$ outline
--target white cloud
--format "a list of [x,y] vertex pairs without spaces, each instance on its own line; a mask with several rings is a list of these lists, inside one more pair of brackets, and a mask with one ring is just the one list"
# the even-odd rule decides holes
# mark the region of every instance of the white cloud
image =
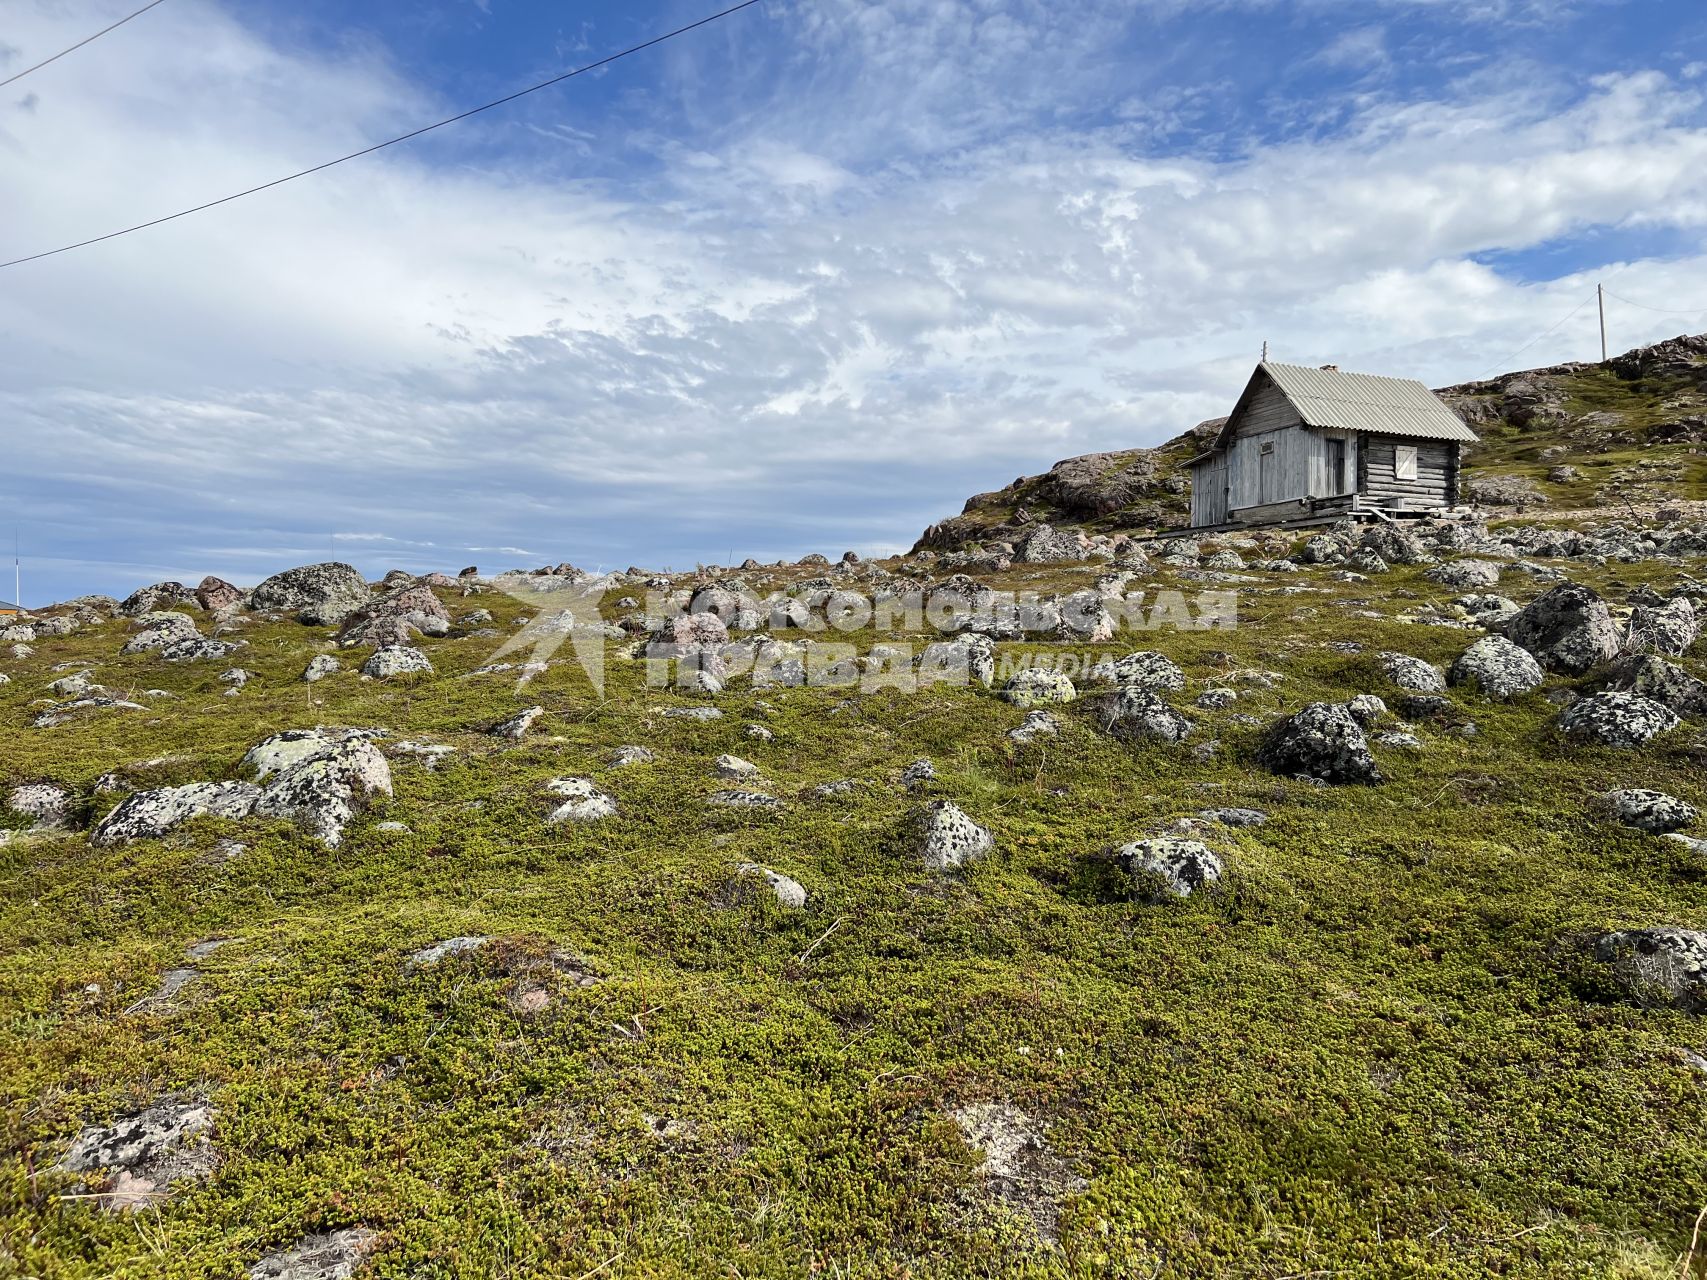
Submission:
[[[1069,128],[1056,111],[1065,67],[1094,66],[1066,98],[1112,88],[1093,56],[1126,7],[1105,2],[831,1],[776,11],[805,67],[783,86],[800,108],[704,136],[651,141],[658,171],[569,180],[547,165],[447,164],[441,151],[395,150],[167,227],[3,273],[0,397],[33,516],[56,537],[160,540],[149,560],[255,577],[292,546],[318,556],[334,529],[340,554],[446,568],[473,549],[538,549],[529,558],[690,561],[696,556],[797,553],[833,539],[889,547],[966,495],[1075,452],[1156,442],[1225,408],[1266,337],[1281,356],[1449,380],[1473,375],[1553,322],[1593,286],[1589,272],[1524,286],[1471,259],[1494,250],[1520,251],[1595,227],[1660,226],[1698,236],[1707,219],[1707,140],[1697,88],[1646,71],[1542,91],[1535,75],[1471,81],[1436,101],[1367,100],[1341,132],[1192,158],[1147,155],[1146,145],[1203,108],[1189,93]],[[135,26],[121,57],[67,59],[30,111],[0,109],[0,197],[6,249],[31,250],[277,175],[445,109],[372,58],[327,59],[268,46],[205,0],[184,0]],[[1707,254],[1623,266],[1619,290],[1639,299],[1707,298]],[[570,148],[611,146],[608,129],[551,119],[530,136]],[[68,20],[29,6],[16,37],[33,51],[65,35]],[[1535,362],[1591,353],[1587,328],[1532,349]],[[1676,322],[1631,315],[1621,345],[1670,332]],[[247,526],[254,552],[238,555],[230,538]],[[481,155],[475,123],[457,154]]]

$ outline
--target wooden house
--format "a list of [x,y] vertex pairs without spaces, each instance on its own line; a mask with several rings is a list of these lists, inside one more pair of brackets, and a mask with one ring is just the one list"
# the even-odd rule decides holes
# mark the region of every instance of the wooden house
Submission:
[[1277,523],[1319,516],[1331,518],[1363,511],[1412,512],[1453,507],[1457,502],[1461,446],[1477,439],[1464,422],[1423,384],[1414,380],[1341,372],[1336,366],[1304,367],[1264,361],[1260,363],[1211,448],[1191,461],[1191,527]]

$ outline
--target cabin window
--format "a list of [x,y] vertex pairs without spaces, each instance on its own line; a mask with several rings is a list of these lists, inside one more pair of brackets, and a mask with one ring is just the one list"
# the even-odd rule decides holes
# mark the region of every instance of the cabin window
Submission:
[[1418,447],[1413,445],[1398,445],[1395,450],[1395,479],[1415,481],[1418,477]]
[[1344,438],[1329,438],[1327,442],[1327,457],[1328,485],[1330,494],[1342,494],[1349,491],[1346,475],[1347,447]]

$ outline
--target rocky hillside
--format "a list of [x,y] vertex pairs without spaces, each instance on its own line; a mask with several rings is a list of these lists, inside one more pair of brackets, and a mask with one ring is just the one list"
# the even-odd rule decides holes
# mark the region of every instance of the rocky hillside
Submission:
[[1040,538],[1022,561],[968,578],[940,555],[590,579],[568,567],[500,578],[395,575],[372,585],[347,565],[303,566],[245,590],[217,580],[66,602],[0,633],[0,1274],[43,1277],[885,1277],[1678,1276],[1707,1274],[1695,1233],[1707,1178],[1707,681],[1697,616],[1707,604],[1707,525],[1671,517],[1558,526],[1457,523],[1167,543]]
[[[1603,364],[1569,364],[1515,373],[1437,391],[1477,431],[1482,443],[1466,452],[1465,499],[1495,514],[1514,511],[1649,510],[1675,500],[1707,500],[1707,336],[1697,334],[1633,350]],[[971,497],[960,514],[927,529],[914,550],[1001,552],[1000,543],[1015,547],[1040,524],[1098,534],[1140,533],[1186,524],[1190,511],[1186,462],[1211,442],[1225,418],[1207,421],[1158,447],[1089,455],[1063,460],[1042,475],[1019,478],[1004,489]]]

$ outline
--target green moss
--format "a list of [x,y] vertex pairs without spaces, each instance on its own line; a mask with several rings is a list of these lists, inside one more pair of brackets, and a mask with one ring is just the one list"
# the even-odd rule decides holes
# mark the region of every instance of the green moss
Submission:
[[[1072,706],[1060,737],[1019,748],[1004,736],[1025,714],[984,692],[732,691],[710,725],[660,718],[683,695],[643,688],[637,665],[616,661],[603,699],[566,663],[519,691],[502,676],[469,676],[495,642],[463,637],[428,644],[439,678],[399,685],[339,674],[311,687],[296,679],[325,634],[288,624],[251,626],[240,662],[261,680],[228,699],[213,666],[119,657],[119,625],[41,644],[0,689],[6,778],[54,778],[81,790],[130,760],[151,785],[235,775],[243,751],[270,731],[318,723],[371,724],[460,748],[438,772],[395,760],[396,793],[329,851],[282,824],[197,822],[160,841],[98,851],[76,835],[0,845],[0,1076],[5,1082],[0,1271],[47,1277],[230,1276],[309,1231],[361,1223],[379,1232],[378,1276],[912,1276],[1674,1276],[1707,1184],[1707,1091],[1675,1052],[1707,1047],[1698,1019],[1624,1004],[1562,940],[1619,925],[1707,922],[1707,873],[1681,846],[1610,828],[1589,811],[1594,792],[1639,783],[1707,804],[1688,733],[1634,754],[1567,747],[1540,692],[1503,706],[1454,695],[1480,731],[1468,739],[1425,728],[1426,752],[1380,754],[1389,784],[1341,791],[1275,779],[1250,763],[1264,723],[1306,701],[1390,690],[1368,659],[1324,647],[1340,639],[1447,663],[1472,637],[1356,613],[1451,594],[1402,569],[1375,585],[1299,576],[1323,595],[1252,595],[1240,631],[1140,635],[1182,665],[1196,688],[1242,666],[1282,672],[1283,682],[1197,719],[1218,754],[1111,744]],[[169,1093],[215,1101],[221,1163],[211,1178],[136,1220],[101,1216],[52,1165],[71,1133]],[[1090,1184],[1064,1207],[1058,1247],[1040,1244],[990,1198],[948,1110],[986,1098],[1013,1100]],[[1160,909],[1125,900],[1094,880],[1097,852],[1213,804],[1267,809],[1266,827],[1211,836],[1229,871],[1218,890]],[[927,795],[949,796],[997,833],[997,853],[959,877],[932,878],[905,855],[899,768],[922,755],[937,763]],[[52,731],[27,727],[52,665],[76,659],[110,687],[178,696]],[[716,754],[751,758],[789,804],[775,815],[708,809]],[[545,780],[592,775],[623,807],[615,821],[547,828]],[[727,877],[748,859],[795,876],[813,896],[807,913],[724,901]],[[127,1013],[197,941],[228,937],[176,1000]],[[498,743],[479,728],[536,701],[550,714],[522,745]],[[996,585],[1063,589],[1090,582],[1093,566],[1014,570]],[[405,969],[415,949],[458,934],[496,941],[428,969]],[[1649,565],[1572,569],[1602,589],[1665,580],[1672,570]],[[847,776],[865,784],[834,802],[801,798],[805,786]],[[617,770],[608,755],[630,741],[653,747],[657,762]],[[519,606],[483,595],[507,632]]]

